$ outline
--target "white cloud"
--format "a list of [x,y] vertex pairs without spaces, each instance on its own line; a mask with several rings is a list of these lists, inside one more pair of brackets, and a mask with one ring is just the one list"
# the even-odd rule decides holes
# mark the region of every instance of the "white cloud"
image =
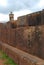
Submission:
[[9,16],[4,14],[1,14],[0,12],[0,22],[5,22],[9,20]]
[[2,7],[7,6],[7,0],[0,0],[0,6],[4,6]]
[[40,0],[38,4],[39,7],[42,8],[44,7],[44,0]]
[[35,11],[44,9],[44,0],[39,0],[38,2],[33,8]]

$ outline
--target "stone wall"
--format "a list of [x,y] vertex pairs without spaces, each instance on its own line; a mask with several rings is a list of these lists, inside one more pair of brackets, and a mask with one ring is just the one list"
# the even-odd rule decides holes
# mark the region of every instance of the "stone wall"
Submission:
[[17,48],[22,50],[31,54],[39,57],[43,59],[44,59],[44,25],[40,25],[42,26],[34,26],[22,27],[18,28],[20,27],[14,29],[10,28],[9,29],[4,26],[0,27],[0,41],[4,43],[6,43]]

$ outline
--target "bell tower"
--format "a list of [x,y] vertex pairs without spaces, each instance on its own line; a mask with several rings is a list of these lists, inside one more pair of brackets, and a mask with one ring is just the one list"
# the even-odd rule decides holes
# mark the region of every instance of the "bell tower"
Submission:
[[9,17],[9,21],[14,21],[14,14],[11,12],[10,11]]

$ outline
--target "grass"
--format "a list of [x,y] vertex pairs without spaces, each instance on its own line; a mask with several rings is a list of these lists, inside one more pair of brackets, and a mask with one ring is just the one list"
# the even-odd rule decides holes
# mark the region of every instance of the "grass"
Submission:
[[6,60],[4,63],[4,65],[17,65],[11,58],[7,56],[4,52],[0,50],[0,55],[1,53],[0,59],[2,59]]

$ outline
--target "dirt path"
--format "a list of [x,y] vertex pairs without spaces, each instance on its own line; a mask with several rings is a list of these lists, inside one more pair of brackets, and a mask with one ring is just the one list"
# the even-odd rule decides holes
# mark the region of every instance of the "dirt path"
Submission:
[[0,52],[0,65],[18,65],[14,63],[13,60],[9,58],[6,54],[1,51]]
[[2,58],[2,52],[0,50],[0,65],[4,65],[5,59]]
[[0,60],[0,65],[4,65],[4,63],[5,61],[1,59]]

